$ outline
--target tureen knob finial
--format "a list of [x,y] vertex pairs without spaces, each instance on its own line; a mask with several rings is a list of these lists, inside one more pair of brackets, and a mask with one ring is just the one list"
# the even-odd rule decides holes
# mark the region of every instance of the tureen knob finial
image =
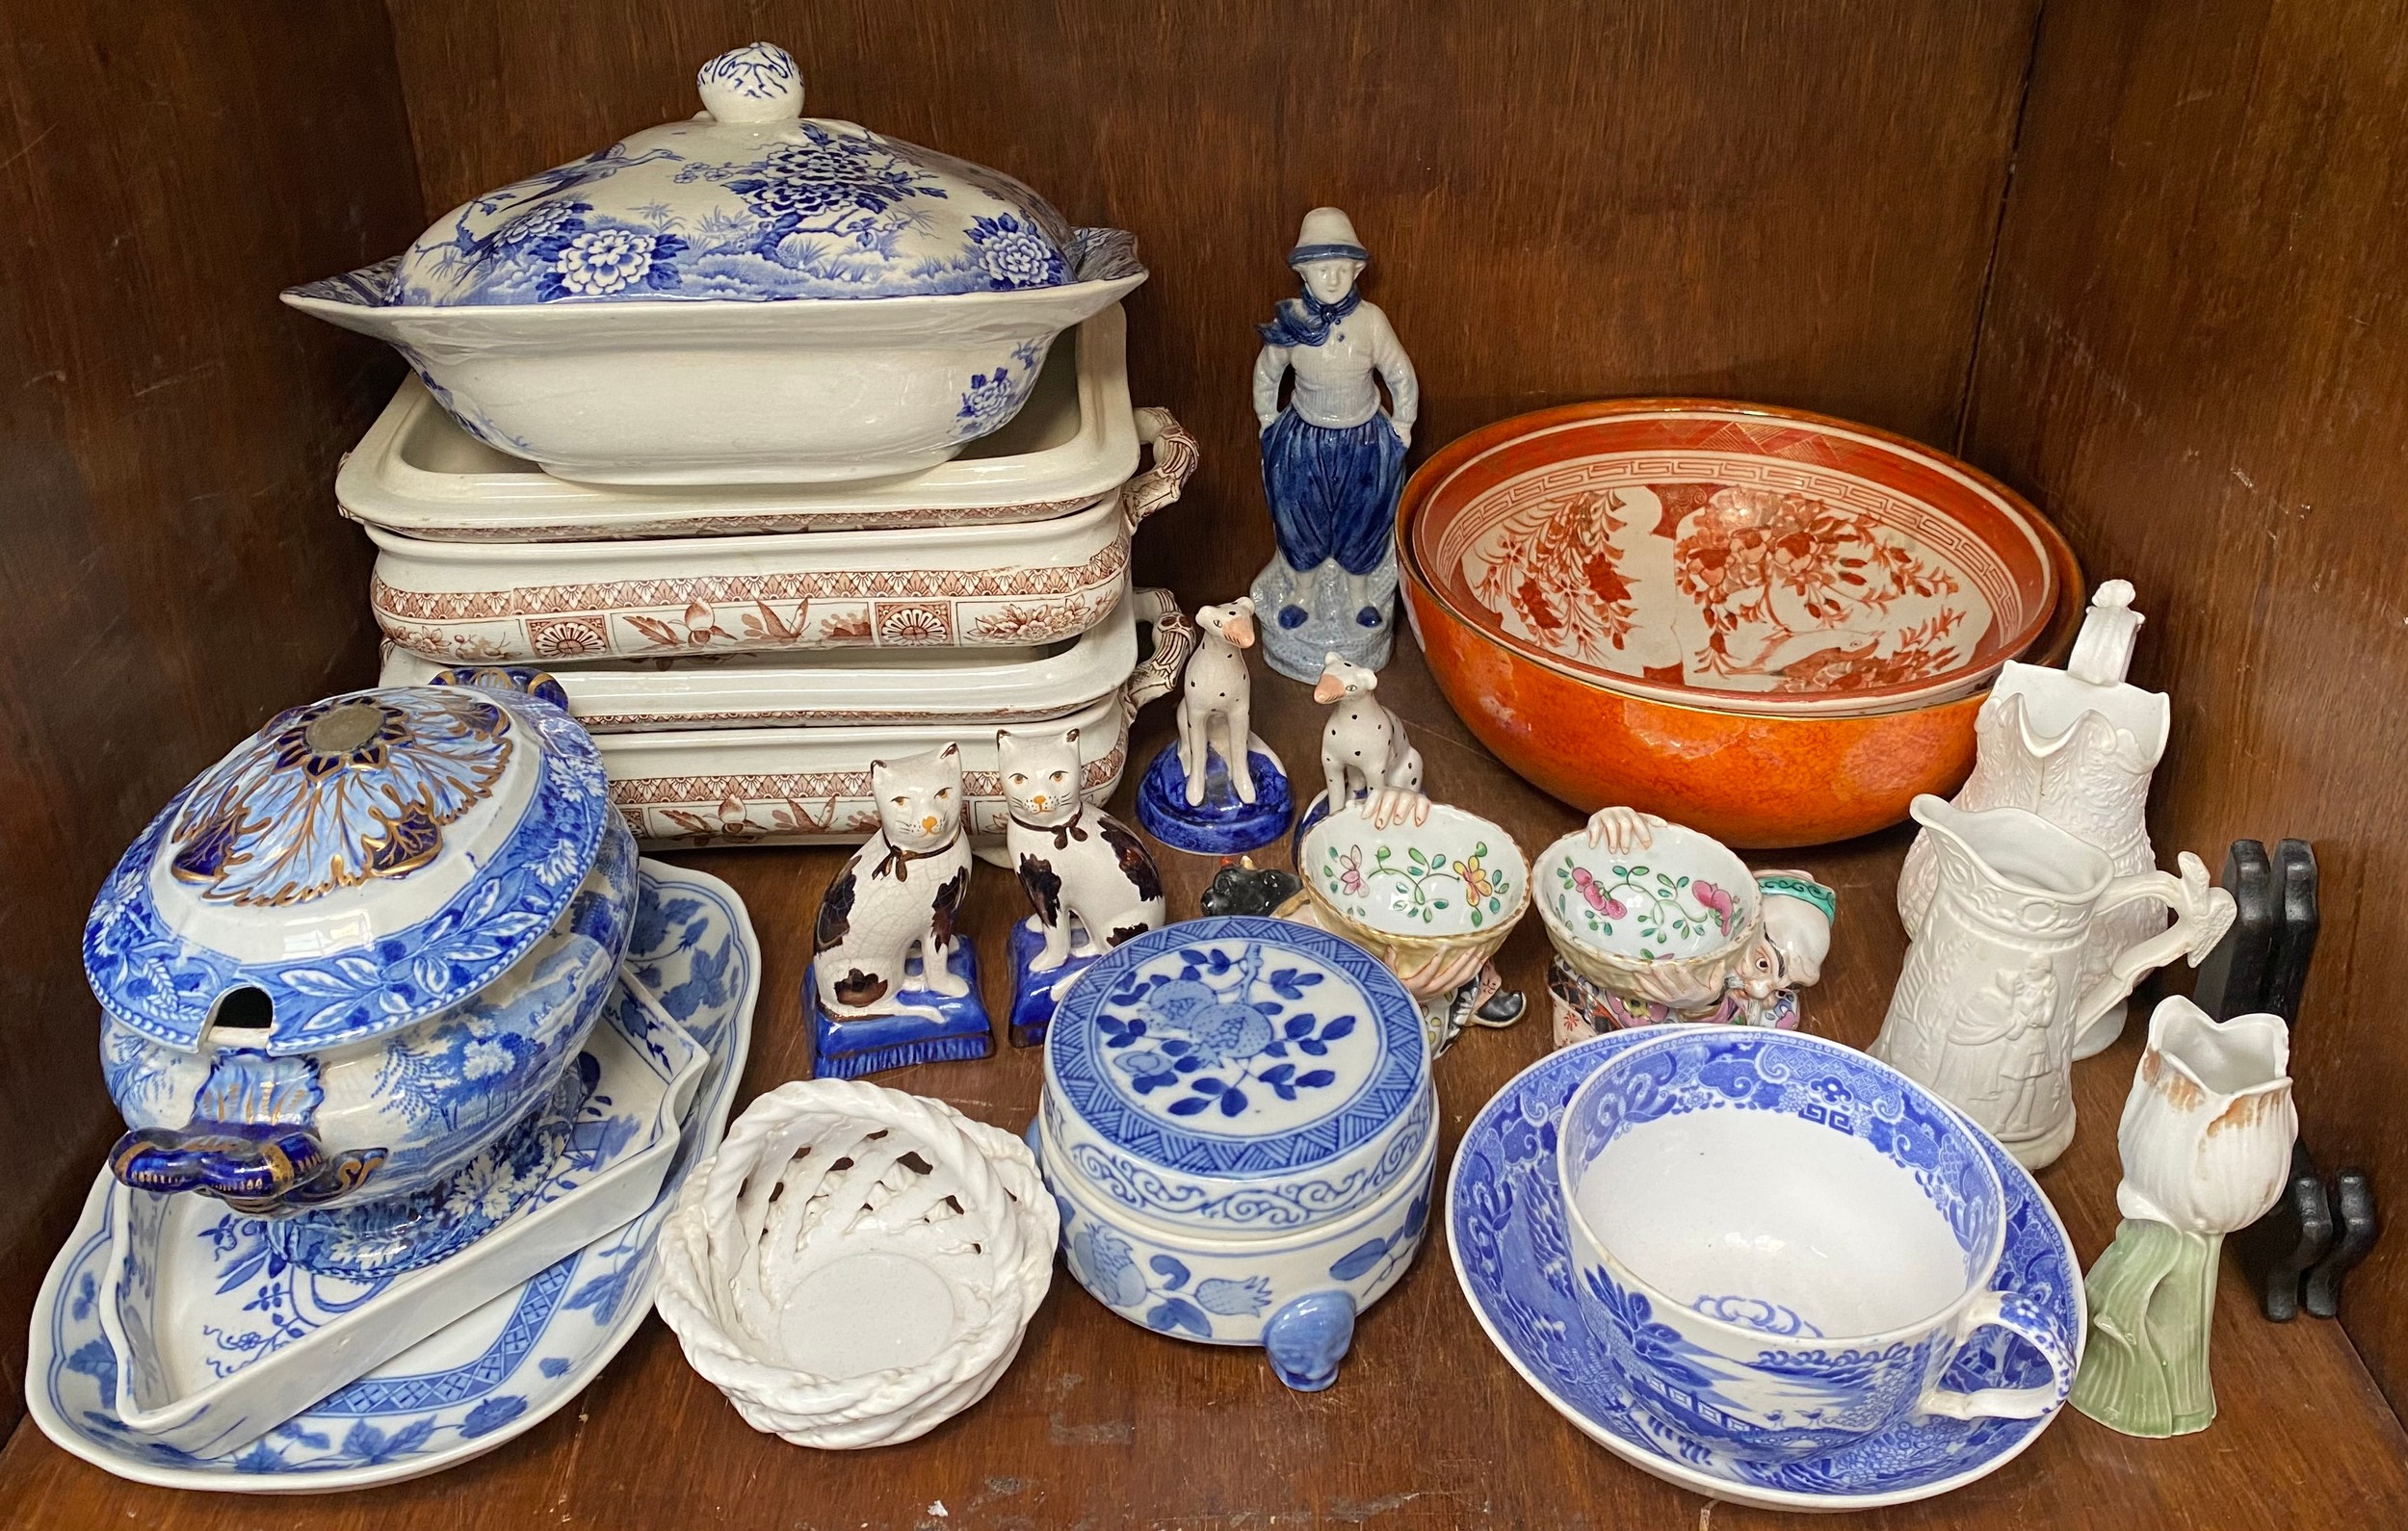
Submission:
[[777,44],[762,41],[724,53],[702,66],[697,75],[697,89],[705,108],[715,119],[726,123],[772,123],[799,117],[803,100],[803,81],[798,67],[791,54]]

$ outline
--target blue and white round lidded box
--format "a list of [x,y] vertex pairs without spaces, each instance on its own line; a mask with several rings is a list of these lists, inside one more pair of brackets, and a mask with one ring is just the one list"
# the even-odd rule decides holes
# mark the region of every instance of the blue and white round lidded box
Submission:
[[110,1092],[130,1129],[111,1159],[119,1179],[143,1191],[206,1193],[271,1221],[343,1219],[320,1232],[372,1234],[378,1248],[435,1234],[446,1179],[542,1109],[608,999],[630,932],[638,887],[635,843],[610,800],[598,754],[549,678],[537,672],[451,672],[436,686],[358,690],[286,711],[180,792],[129,848],[97,897],[84,935],[86,973],[103,1008],[102,1055]]
[[1105,954],[1065,996],[1047,1038],[1045,1103],[1031,1135],[1064,1215],[1064,1245],[1073,1275],[1095,1296],[1136,1323],[1205,1342],[1264,1345],[1281,1380],[1302,1389],[1328,1386],[1350,1339],[1355,1313],[1386,1291],[1408,1266],[1426,1227],[1436,1147],[1434,1089],[1417,1004],[1383,964],[1347,940],[1293,921],[1236,916],[1187,921],[1143,935]]

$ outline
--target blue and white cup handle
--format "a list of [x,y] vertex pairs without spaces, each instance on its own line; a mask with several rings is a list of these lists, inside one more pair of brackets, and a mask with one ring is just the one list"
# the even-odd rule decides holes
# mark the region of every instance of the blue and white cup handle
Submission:
[[1969,1307],[1961,1321],[1960,1337],[1968,1341],[1982,1327],[1997,1327],[2018,1336],[2034,1348],[2050,1366],[2053,1378],[2048,1385],[2024,1388],[1993,1388],[1965,1392],[1934,1386],[1918,1404],[1922,1412],[1957,1419],[2039,1417],[2056,1407],[2070,1392],[2078,1363],[2067,1341],[2036,1305],[2023,1295],[1995,1291],[1982,1292]]

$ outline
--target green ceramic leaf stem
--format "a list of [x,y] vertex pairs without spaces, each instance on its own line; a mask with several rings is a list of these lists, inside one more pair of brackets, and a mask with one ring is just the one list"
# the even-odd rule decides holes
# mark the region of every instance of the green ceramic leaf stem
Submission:
[[2184,1233],[2152,1220],[2125,1219],[2113,1242],[2090,1271],[2085,1284],[2091,1321],[2089,1339],[2070,1400],[2081,1413],[2123,1434],[2159,1439],[2205,1429],[2216,1414],[2208,1356],[2221,1235]]

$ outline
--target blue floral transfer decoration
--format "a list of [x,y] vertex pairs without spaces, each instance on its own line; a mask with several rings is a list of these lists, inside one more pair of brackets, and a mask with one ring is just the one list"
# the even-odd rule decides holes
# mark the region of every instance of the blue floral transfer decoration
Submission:
[[[1328,1221],[1378,1198],[1419,1157],[1435,1125],[1435,1094],[1425,1091],[1412,1107],[1410,1116],[1378,1159],[1333,1180],[1303,1177],[1285,1178],[1217,1193],[1195,1184],[1166,1180],[1152,1167],[1090,1142],[1079,1142],[1064,1152],[1090,1185],[1131,1208],[1149,1215],[1256,1232],[1287,1231]],[[1049,1098],[1044,1106],[1050,1116],[1057,1108]]]
[[[469,689],[399,688],[352,693],[282,714],[170,803],[126,852],[96,898],[83,942],[87,978],[114,1018],[159,1044],[185,1049],[196,1044],[222,995],[245,986],[262,992],[274,1016],[261,1047],[272,1055],[316,1050],[405,1027],[472,995],[521,958],[569,905],[615,817],[598,753],[584,730],[558,708],[535,699]],[[445,827],[499,791],[499,773],[515,767],[539,773],[510,835],[435,910],[410,926],[316,956],[245,959],[186,938],[170,927],[153,893],[153,868],[201,898],[276,908],[380,878],[402,880],[444,859]],[[519,750],[533,757],[526,766],[508,764]]]
[[[1936,1492],[1977,1476],[2033,1440],[2050,1420],[1921,1416],[1822,1455],[1793,1462],[1743,1461],[1640,1403],[1584,1314],[1557,1173],[1562,1112],[1578,1086],[1609,1057],[1650,1040],[1650,1031],[1613,1033],[1555,1052],[1509,1081],[1473,1119],[1458,1149],[1447,1205],[1450,1241],[1464,1292],[1492,1341],[1526,1373],[1548,1402],[1587,1432],[1618,1447],[1739,1486],[1795,1493],[1838,1510],[1869,1498]],[[2006,1192],[2005,1242],[1992,1285],[2055,1328],[2075,1347],[2083,1324],[2081,1272],[2069,1242],[2035,1183],[2001,1149],[1980,1145]],[[1945,1382],[1952,1388],[2045,1387],[2053,1381],[2049,1364],[2034,1349],[2000,1331],[1984,1330],[1952,1360]],[[1653,1312],[1629,1313],[1644,1344],[1678,1340]],[[1608,1290],[1590,1292],[1592,1301],[1645,1304],[1643,1296]]]
[[1230,1178],[1281,1175],[1340,1157],[1390,1128],[1411,1107],[1427,1075],[1418,1007],[1397,980],[1368,953],[1335,936],[1289,921],[1231,916],[1186,922],[1147,933],[1106,953],[1064,999],[1047,1039],[1049,1070],[1068,1109],[1106,1144],[1150,1164],[1180,1172]]
[[1009,420],[1025,402],[1043,364],[1045,342],[1030,341],[1015,347],[1011,363],[997,366],[989,373],[973,374],[962,396],[955,438],[966,441],[993,432]]
[[[98,1324],[99,1280],[111,1248],[107,1184],[96,1185],[76,1233],[55,1266],[36,1323],[28,1400],[45,1431],[134,1476],[187,1487],[235,1488],[249,1476],[318,1479],[368,1469],[373,1482],[431,1470],[523,1431],[574,1398],[631,1336],[648,1310],[655,1242],[688,1171],[708,1150],[731,1103],[747,1039],[740,1012],[758,985],[751,953],[738,933],[744,912],[716,884],[649,865],[627,968],[656,992],[676,991],[662,1006],[714,1051],[712,1065],[684,1119],[680,1149],[657,1200],[641,1218],[548,1268],[516,1289],[498,1332],[479,1346],[454,1348],[432,1366],[409,1372],[392,1362],[329,1396],[237,1454],[197,1457],[128,1431],[115,1412],[118,1381],[113,1352]],[[265,1276],[272,1254],[244,1271],[248,1280]],[[256,1253],[260,1247],[238,1233],[235,1243]]]
[[[1009,177],[842,122],[801,117],[801,74],[784,49],[758,43],[714,59],[696,76],[709,113],[638,133],[611,148],[483,195],[453,211],[406,250],[379,301],[401,305],[570,304],[656,298],[766,300],[970,295],[1046,289],[1103,275],[1082,259],[1093,246],[1030,189]],[[352,298],[313,283],[313,295]]]

